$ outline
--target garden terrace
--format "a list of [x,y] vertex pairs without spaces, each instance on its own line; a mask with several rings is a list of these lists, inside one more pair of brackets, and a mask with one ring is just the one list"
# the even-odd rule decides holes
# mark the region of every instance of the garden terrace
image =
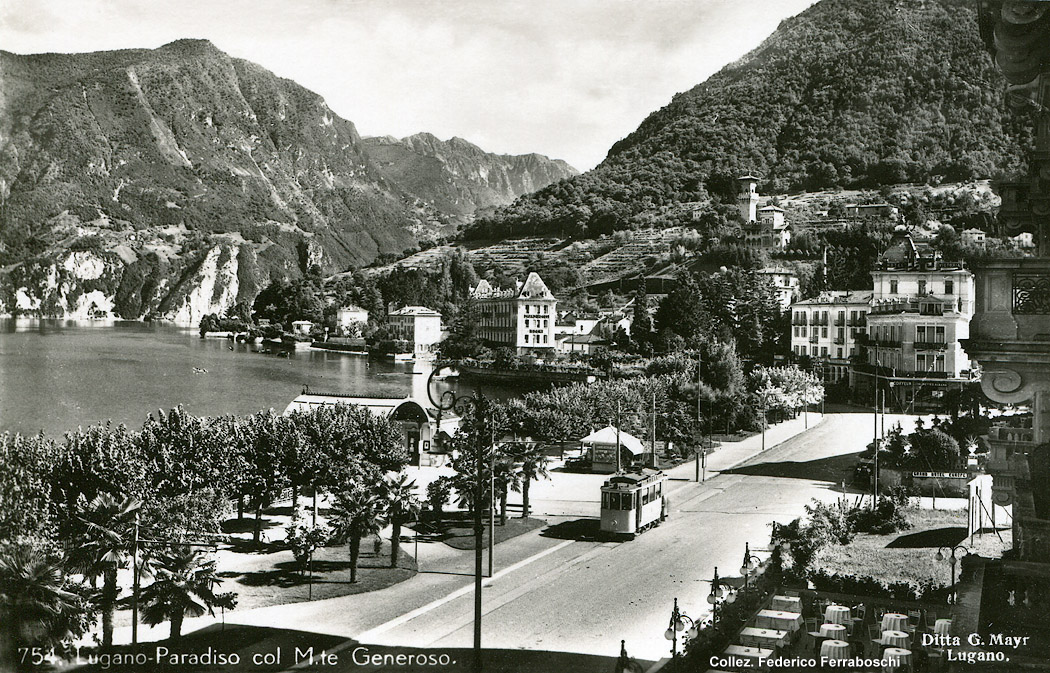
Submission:
[[656,257],[669,251],[671,242],[682,235],[685,230],[679,226],[662,230],[650,229],[631,232],[629,241],[613,250],[592,260],[580,270],[589,281],[596,282],[602,279],[614,278],[638,270],[641,261],[647,257]]

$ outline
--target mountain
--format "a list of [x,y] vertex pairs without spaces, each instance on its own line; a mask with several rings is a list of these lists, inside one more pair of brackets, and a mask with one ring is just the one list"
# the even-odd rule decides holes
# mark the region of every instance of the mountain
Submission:
[[1004,83],[980,41],[974,2],[965,0],[822,0],[779,26],[759,47],[650,115],[632,134],[614,144],[600,166],[571,180],[557,183],[479,220],[472,233],[482,238],[554,232],[588,235],[631,227],[644,214],[675,203],[705,201],[710,195],[730,197],[736,176],[755,171],[763,177],[763,193],[842,187],[870,187],[943,178],[953,182],[993,176],[1024,166],[1016,135],[1026,133],[1004,104]]
[[0,51],[0,312],[85,316],[106,314],[127,318],[151,315],[193,322],[204,312],[220,311],[238,301],[249,301],[274,277],[295,277],[315,263],[328,273],[368,263],[381,254],[397,254],[416,243],[409,227],[419,224],[422,216],[409,195],[378,171],[353,124],[333,113],[318,95],[255,64],[228,56],[206,40],[181,40],[156,49],[73,54],[18,55]]
[[462,221],[479,209],[509,204],[517,197],[536,191],[559,180],[577,175],[577,171],[565,162],[537,154],[515,155],[500,155],[486,152],[477,146],[457,136],[445,142],[428,133],[419,133],[399,140],[389,136],[366,138],[364,143],[375,165],[384,176],[438,211],[456,216]]

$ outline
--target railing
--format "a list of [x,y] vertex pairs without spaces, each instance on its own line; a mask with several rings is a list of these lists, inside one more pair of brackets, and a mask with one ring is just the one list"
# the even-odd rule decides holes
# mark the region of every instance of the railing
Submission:
[[916,341],[913,345],[916,350],[937,350],[942,351],[946,349],[947,344],[943,342]]
[[810,343],[818,343],[819,337],[817,334],[812,334],[809,338]]
[[867,344],[871,347],[878,348],[902,348],[902,341],[898,340],[872,339],[868,338]]
[[839,345],[844,345],[845,341],[846,340],[842,337],[835,337],[833,341],[834,344]]
[[846,321],[845,318],[836,318],[834,322],[834,325],[838,327],[842,327],[846,325]]
[[1026,314],[1043,315],[1050,314],[1050,276],[1040,274],[1024,273],[1015,273],[1012,278],[1013,292],[1012,314]]
[[867,323],[866,318],[861,317],[856,319],[852,319],[848,322],[850,327],[866,327]]

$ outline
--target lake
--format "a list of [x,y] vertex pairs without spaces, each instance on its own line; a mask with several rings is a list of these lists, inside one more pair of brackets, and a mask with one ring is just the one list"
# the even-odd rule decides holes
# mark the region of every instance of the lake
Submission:
[[[246,414],[269,408],[281,412],[307,386],[314,392],[372,395],[425,395],[429,364],[399,363],[321,351],[294,351],[286,357],[260,353],[262,345],[238,344],[219,338],[201,339],[196,331],[183,327],[132,322],[87,323],[78,321],[5,319],[0,320],[0,431],[35,433],[41,431],[58,438],[67,430],[107,420],[138,429],[149,414],[181,404],[194,415]],[[515,392],[506,388],[486,389],[484,393],[503,398]]]

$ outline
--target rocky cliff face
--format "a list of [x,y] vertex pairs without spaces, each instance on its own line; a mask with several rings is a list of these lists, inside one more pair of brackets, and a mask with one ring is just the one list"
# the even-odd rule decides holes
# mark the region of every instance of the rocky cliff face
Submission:
[[420,221],[410,197],[375,169],[353,124],[333,113],[319,96],[252,63],[230,57],[205,41],[183,40],[156,49],[69,55],[51,54],[24,56],[0,52],[3,81],[0,103],[0,311],[64,316],[96,313],[131,319],[148,315],[190,322],[239,300],[250,300],[271,278],[296,275],[313,263],[331,272],[366,263],[383,253],[398,253],[416,242],[409,228]]
[[553,160],[540,154],[500,155],[487,152],[458,136],[444,142],[430,133],[420,133],[399,140],[388,136],[368,138],[364,141],[368,152],[383,175],[440,212],[452,214],[461,220],[471,215],[476,209],[508,204],[519,196],[536,191],[561,179],[577,175],[578,171],[562,160]]

